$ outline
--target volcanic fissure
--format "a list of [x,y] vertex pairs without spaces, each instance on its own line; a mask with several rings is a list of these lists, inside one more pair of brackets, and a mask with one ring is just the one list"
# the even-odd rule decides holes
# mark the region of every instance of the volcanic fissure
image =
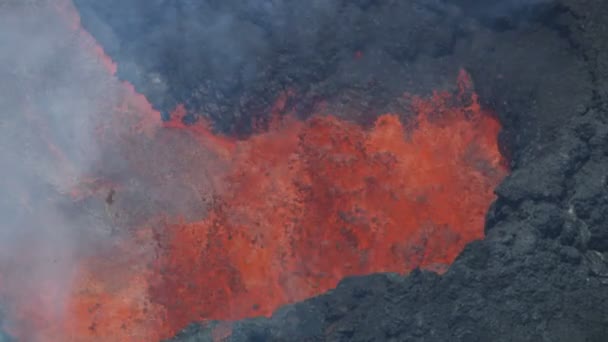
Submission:
[[[97,166],[99,172],[82,176],[65,196],[70,196],[75,208],[85,201],[104,200],[109,220],[123,220],[109,238],[93,246],[94,251],[75,253],[73,280],[68,288],[56,288],[53,278],[45,279],[49,290],[63,292],[62,312],[57,314],[55,304],[28,294],[23,297],[4,280],[0,289],[10,324],[7,331],[26,341],[92,340],[151,341],[171,337],[191,322],[216,319],[229,320],[269,314],[282,305],[306,299],[332,289],[343,277],[378,272],[407,273],[418,266],[443,272],[468,242],[482,238],[485,212],[494,198],[493,190],[507,172],[496,142],[500,126],[495,118],[481,108],[469,75],[461,70],[457,92],[440,91],[429,97],[403,95],[410,104],[409,113],[383,114],[368,129],[326,113],[316,113],[303,121],[288,113],[287,100],[298,95],[288,91],[280,96],[273,108],[269,127],[240,140],[212,132],[204,123],[184,124],[185,108],[179,105],[166,122],[128,83],[114,85],[123,101],[100,120],[95,131],[99,148],[119,154],[133,177],[151,187],[160,182],[189,187],[199,198],[188,204],[195,218],[160,208],[148,217],[135,217],[136,203],[114,201],[129,190],[123,174],[107,175],[112,171],[104,165]],[[54,11],[77,36],[77,48],[87,49],[112,78],[117,66],[79,25],[78,16],[68,4]],[[22,260],[14,265],[2,262],[3,276],[18,278],[27,263]],[[56,153],[57,162],[68,166],[74,163],[49,136],[44,142]],[[125,205],[124,214],[134,217],[119,218],[113,207]],[[158,144],[169,156],[159,155]],[[34,306],[37,318],[29,317]],[[174,192],[160,196],[180,196]]]
[[[509,308],[521,296],[530,296],[553,308],[559,306],[543,288],[529,290],[544,273],[565,293],[603,296],[602,277],[608,275],[603,212],[599,208],[606,179],[598,176],[605,165],[604,126],[590,116],[603,110],[599,71],[587,69],[593,53],[569,53],[585,46],[553,16],[581,20],[567,2],[535,1],[533,5],[477,6],[475,1],[379,3],[372,1],[302,5],[250,5],[208,2],[125,6],[146,18],[116,19],[108,7],[89,0],[36,1],[0,4],[0,39],[20,46],[0,59],[6,97],[0,104],[13,113],[0,124],[0,154],[8,165],[0,184],[8,190],[0,208],[7,221],[0,234],[0,341],[88,341],[235,340],[360,340],[481,341],[490,336],[471,325],[501,326],[488,300]],[[528,318],[513,314],[527,309],[503,309],[529,329],[557,334],[559,311],[532,305]],[[144,36],[159,59],[150,59],[127,39],[131,34]],[[530,82],[524,77],[543,67],[561,70],[559,75],[547,73],[547,81]],[[558,48],[535,49],[535,39],[525,40],[522,33],[555,43]],[[562,83],[575,75],[588,78],[589,86],[567,87]],[[298,13],[316,23],[315,30],[297,26]],[[536,62],[501,65],[503,56]],[[585,279],[594,291],[579,290],[573,279]],[[201,28],[188,12],[200,14],[209,27]],[[500,37],[512,45],[494,47],[493,37]],[[567,92],[574,100],[563,105],[558,95]],[[601,336],[601,323],[591,324],[593,336]],[[201,33],[188,42],[184,31]],[[363,328],[357,326],[374,319],[380,323]],[[326,23],[337,17],[335,33]],[[407,31],[406,45],[396,37]],[[491,314],[475,313],[481,306]]]

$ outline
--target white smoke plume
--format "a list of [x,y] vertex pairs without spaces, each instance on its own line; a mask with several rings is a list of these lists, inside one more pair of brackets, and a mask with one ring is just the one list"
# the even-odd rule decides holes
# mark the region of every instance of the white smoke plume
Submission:
[[87,212],[71,209],[70,193],[85,179],[89,169],[101,156],[94,138],[97,120],[116,104],[116,95],[113,91],[112,80],[101,62],[82,48],[82,36],[61,12],[66,10],[62,1],[1,1],[0,6],[0,136],[0,187],[2,194],[0,201],[0,305],[4,314],[3,328],[10,331],[18,325],[20,320],[35,317],[37,310],[52,310],[61,315],[75,266],[74,254],[87,247],[87,241],[103,238],[108,234],[107,223],[99,216],[104,206],[90,207]]

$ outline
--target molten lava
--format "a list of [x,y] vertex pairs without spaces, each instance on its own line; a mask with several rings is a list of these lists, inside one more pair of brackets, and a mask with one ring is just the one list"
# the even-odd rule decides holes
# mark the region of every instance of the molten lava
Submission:
[[[480,107],[468,75],[461,71],[458,93],[438,92],[427,98],[408,96],[413,106],[405,123],[395,114],[380,115],[371,129],[328,115],[315,115],[303,122],[288,115],[276,120],[268,130],[239,141],[212,133],[204,124],[183,125],[184,107],[179,107],[168,123],[160,123],[160,115],[129,84],[116,82],[115,90],[122,100],[96,127],[97,138],[104,152],[94,174],[80,180],[79,185],[63,195],[79,210],[88,199],[104,201],[104,218],[118,228],[105,240],[91,244],[75,253],[70,286],[61,288],[47,276],[37,285],[45,291],[32,297],[16,296],[19,280],[4,281],[20,272],[19,261],[0,262],[0,299],[8,302],[9,331],[19,338],[29,341],[154,341],[171,336],[191,322],[215,319],[228,320],[269,314],[279,306],[308,298],[333,288],[345,276],[384,272],[406,273],[417,267],[444,271],[469,241],[483,238],[484,214],[494,197],[493,190],[507,173],[496,141],[501,125]],[[88,48],[111,76],[117,68],[80,26],[73,8],[59,7],[71,19],[66,22],[83,35],[82,48]],[[278,101],[276,112],[284,110],[285,101]],[[51,301],[61,298],[60,311]],[[119,162],[104,162],[120,155]]]
[[[475,98],[454,100],[449,93],[439,93],[428,99],[414,98],[416,120],[404,126],[395,115],[381,115],[371,130],[328,116],[316,116],[304,122],[287,118],[276,128],[238,143],[231,160],[224,191],[219,194],[213,209],[205,220],[170,225],[163,230],[157,280],[151,288],[152,299],[166,308],[170,327],[182,327],[195,319],[232,319],[269,314],[282,304],[298,301],[331,289],[345,276],[384,272],[406,273],[416,267],[445,269],[469,241],[482,238],[485,210],[494,197],[493,189],[505,174],[496,142],[499,126],[492,117],[482,113]],[[465,87],[471,87],[464,72],[460,77]]]

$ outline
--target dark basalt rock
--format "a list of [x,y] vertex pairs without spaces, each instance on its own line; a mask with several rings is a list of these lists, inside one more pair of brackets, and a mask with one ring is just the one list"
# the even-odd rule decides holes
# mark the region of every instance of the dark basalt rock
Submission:
[[404,92],[425,95],[436,89],[453,88],[459,68],[465,67],[473,76],[482,99],[497,112],[506,128],[502,138],[510,150],[516,164],[524,147],[534,140],[539,144],[550,142],[557,137],[557,129],[572,115],[584,111],[593,94],[593,79],[587,63],[571,39],[571,30],[560,22],[573,16],[568,9],[551,1],[534,1],[524,15],[519,13],[507,31],[493,21],[485,22],[479,18],[486,12],[496,12],[491,6],[456,1],[424,0],[392,1],[358,1],[336,0],[314,3],[289,0],[275,1],[148,1],[140,0],[118,1],[74,0],[82,16],[83,26],[93,34],[112,58],[118,62],[118,75],[132,82],[160,110],[166,113],[182,102],[193,115],[209,116],[217,130],[243,135],[249,132],[252,120],[265,120],[272,104],[281,92],[291,88],[296,94],[291,104],[301,116],[311,115],[320,101],[326,101],[328,112],[365,123],[371,122],[376,115],[389,111],[404,111],[401,96]]
[[[602,0],[479,1],[475,0],[433,1],[329,1],[325,2],[277,1],[110,1],[75,0],[85,25],[119,64],[119,75],[131,81],[164,112],[183,102],[192,114],[209,116],[220,130],[245,135],[252,118],[263,118],[275,97],[285,89],[294,89],[299,95],[293,105],[303,117],[310,114],[317,100],[326,100],[331,108],[351,119],[367,123],[372,115],[401,106],[395,99],[404,91],[421,94],[451,85],[461,65],[471,72],[482,101],[496,111],[505,129],[500,138],[512,162],[512,173],[496,190],[498,197],[487,214],[486,239],[469,244],[444,275],[417,270],[408,275],[380,274],[344,279],[335,289],[317,297],[278,309],[271,318],[254,318],[233,323],[230,341],[606,341],[608,336],[608,3]],[[208,341],[215,323],[190,326],[170,341]],[[128,20],[116,13],[134,13]]]

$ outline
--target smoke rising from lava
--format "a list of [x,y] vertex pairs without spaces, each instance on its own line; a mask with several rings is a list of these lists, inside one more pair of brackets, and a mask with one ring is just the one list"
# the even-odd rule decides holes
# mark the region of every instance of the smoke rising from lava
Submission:
[[[304,122],[289,118],[276,121],[270,130],[240,141],[211,133],[203,123],[188,127],[179,120],[185,111],[179,106],[171,121],[162,123],[159,114],[130,84],[115,79],[116,66],[80,26],[77,14],[68,2],[36,1],[2,4],[0,44],[11,47],[0,55],[0,71],[3,81],[0,151],[4,166],[0,183],[7,194],[0,203],[3,218],[0,233],[0,304],[8,316],[2,327],[25,341],[151,341],[171,336],[191,321],[268,314],[278,306],[329,290],[344,276],[381,271],[407,272],[415,267],[446,267],[468,241],[482,237],[484,212],[493,198],[492,190],[505,174],[495,138],[501,126],[480,108],[466,73],[461,74],[460,94],[438,93],[429,99],[411,97],[413,122],[403,124],[394,114],[380,117],[371,131],[331,116],[318,115]],[[278,98],[275,116],[285,109],[285,98]],[[262,300],[273,293],[273,300]]]
[[[61,317],[71,285],[75,260],[73,255],[89,241],[104,237],[109,228],[102,221],[67,210],[65,196],[85,175],[100,153],[94,138],[95,120],[110,108],[114,97],[107,72],[99,67],[87,50],[82,49],[75,34],[58,15],[49,16],[48,3],[10,1],[0,4],[0,77],[2,81],[0,93],[0,108],[2,112],[0,127],[0,186],[3,194],[0,203],[0,277],[1,299],[9,292],[11,298],[17,301],[28,298],[32,305],[26,315],[33,315],[43,307]],[[12,300],[0,300],[5,310],[11,311]],[[18,272],[8,271],[17,268]]]

